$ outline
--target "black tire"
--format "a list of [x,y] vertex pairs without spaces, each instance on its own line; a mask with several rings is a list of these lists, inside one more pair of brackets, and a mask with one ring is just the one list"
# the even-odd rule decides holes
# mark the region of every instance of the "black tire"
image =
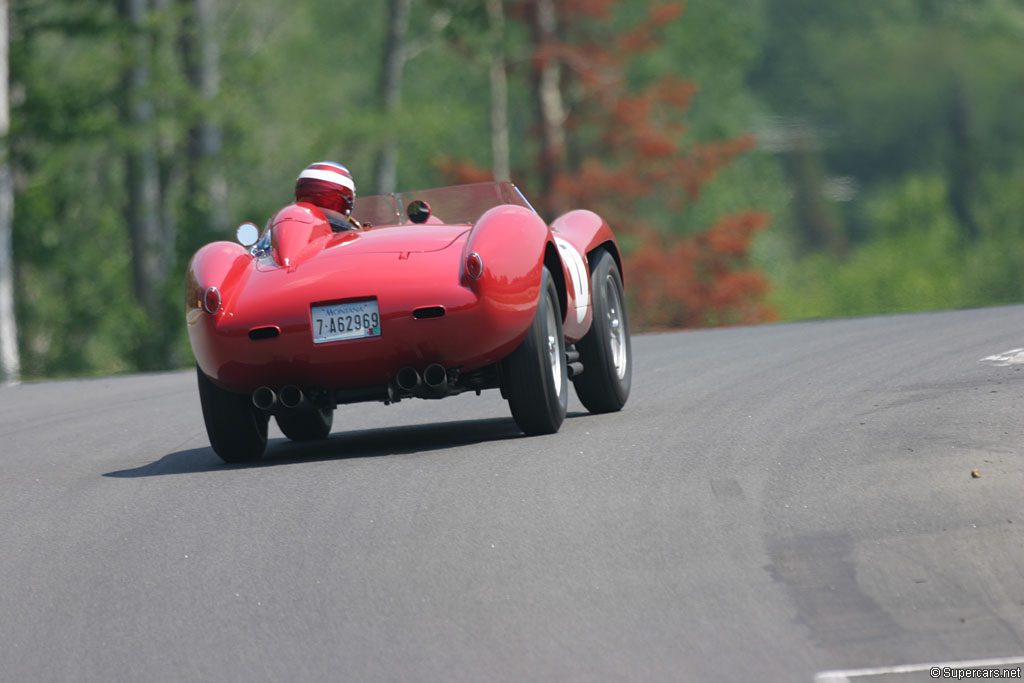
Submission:
[[541,294],[534,320],[524,340],[503,362],[504,389],[515,423],[528,435],[552,434],[558,431],[566,415],[568,396],[568,383],[565,344],[557,289],[548,271],[545,267],[542,274]]
[[230,463],[259,461],[267,445],[268,416],[252,406],[250,395],[232,393],[217,386],[197,367],[198,386],[205,425],[212,448],[223,461]]
[[277,424],[286,437],[294,441],[313,441],[325,439],[331,432],[333,420],[333,408],[327,407],[323,408],[316,408],[310,412],[292,413],[285,413],[276,415]]
[[632,364],[630,335],[621,275],[614,258],[609,252],[602,249],[591,259],[591,280],[593,323],[586,336],[576,344],[583,367],[583,374],[573,377],[576,393],[582,404],[592,413],[604,413],[618,411],[624,406],[630,393]]

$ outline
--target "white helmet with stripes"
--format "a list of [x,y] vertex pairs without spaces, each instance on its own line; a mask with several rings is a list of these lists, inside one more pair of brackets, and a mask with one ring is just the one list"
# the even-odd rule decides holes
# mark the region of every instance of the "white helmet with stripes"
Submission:
[[355,185],[351,174],[345,166],[334,162],[322,161],[308,165],[298,176],[295,191],[295,201],[313,204],[321,208],[339,212],[347,216],[351,212],[355,198]]

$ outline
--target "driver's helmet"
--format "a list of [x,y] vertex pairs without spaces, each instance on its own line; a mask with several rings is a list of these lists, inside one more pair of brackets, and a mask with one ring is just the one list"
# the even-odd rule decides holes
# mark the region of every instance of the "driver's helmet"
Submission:
[[335,211],[348,216],[352,210],[355,197],[355,186],[351,173],[342,164],[326,161],[310,164],[300,173],[296,182],[295,193],[295,201],[309,203],[324,209]]

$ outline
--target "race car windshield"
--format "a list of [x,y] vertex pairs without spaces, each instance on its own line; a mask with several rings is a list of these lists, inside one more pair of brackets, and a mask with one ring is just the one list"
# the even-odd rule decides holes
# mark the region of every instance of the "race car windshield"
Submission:
[[399,193],[357,197],[352,214],[361,223],[373,225],[396,225],[410,223],[404,208],[411,202],[417,200],[426,202],[431,208],[432,214],[446,224],[473,224],[488,210],[496,206],[510,204],[534,210],[516,186],[509,182],[486,182]]

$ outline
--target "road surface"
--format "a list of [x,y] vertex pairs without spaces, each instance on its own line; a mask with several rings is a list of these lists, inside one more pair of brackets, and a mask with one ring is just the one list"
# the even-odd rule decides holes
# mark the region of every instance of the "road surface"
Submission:
[[899,666],[966,660],[1024,662],[1024,352],[1024,306],[635,336],[633,394],[622,413],[589,417],[572,396],[569,416],[558,435],[526,438],[519,433],[498,393],[340,407],[331,439],[314,445],[290,444],[273,427],[266,461],[254,466],[224,466],[208,447],[192,371],[0,387],[0,680],[11,681],[860,681],[930,680]]

